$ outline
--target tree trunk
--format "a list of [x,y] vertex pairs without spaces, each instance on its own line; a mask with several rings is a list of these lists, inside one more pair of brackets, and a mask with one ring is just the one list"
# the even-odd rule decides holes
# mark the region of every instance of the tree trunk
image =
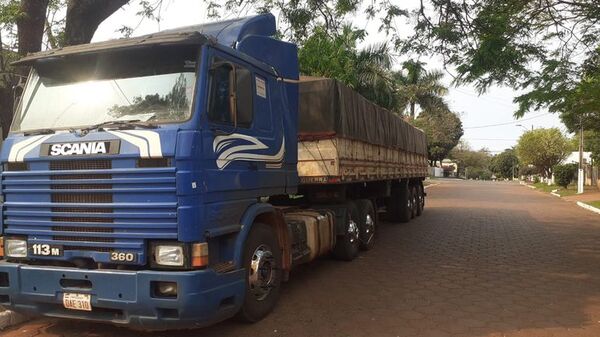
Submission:
[[2,129],[2,139],[5,139],[8,133],[13,114],[13,101],[12,88],[0,87],[0,102],[2,102],[0,105],[0,125]]
[[415,118],[415,110],[416,106],[414,105],[417,105],[413,102],[411,103],[410,104],[410,116],[411,120],[414,120]]
[[89,43],[98,27],[103,21],[123,6],[129,2],[129,0],[68,0],[65,31],[65,45],[73,45]]
[[17,20],[18,34],[18,53],[21,55],[25,55],[28,53],[37,52],[41,50],[42,41],[46,19],[46,14],[49,0],[22,0],[21,3],[20,9],[22,13]]
[[[18,31],[17,35],[18,43],[18,54],[22,56],[32,53],[40,51],[46,22],[46,14],[49,0],[21,0],[20,7],[21,15],[19,15],[16,21]],[[8,76],[12,79],[4,82],[0,88],[0,125],[2,128],[2,138],[7,136],[13,116],[13,95],[12,86],[16,84],[13,76]],[[25,76],[28,70],[24,67],[2,69],[2,71],[16,73]]]

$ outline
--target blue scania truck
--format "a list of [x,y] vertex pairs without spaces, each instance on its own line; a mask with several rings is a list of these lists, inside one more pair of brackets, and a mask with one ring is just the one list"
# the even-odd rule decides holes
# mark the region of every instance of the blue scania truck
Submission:
[[0,229],[0,305],[25,314],[98,321],[152,330],[204,326],[235,316],[250,322],[259,321],[275,307],[281,285],[293,267],[325,255],[348,261],[373,246],[380,210],[391,222],[404,222],[422,213],[426,198],[422,182],[427,173],[426,141],[423,133],[334,80],[299,77],[296,45],[276,39],[275,17],[263,15],[171,30],[145,36],[56,49],[29,55],[16,63],[31,69],[0,155],[2,166],[1,185],[3,202]]

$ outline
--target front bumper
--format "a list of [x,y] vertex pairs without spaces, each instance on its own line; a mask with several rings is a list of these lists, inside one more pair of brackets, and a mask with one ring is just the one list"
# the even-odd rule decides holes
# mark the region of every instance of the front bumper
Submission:
[[[210,269],[205,270],[184,272],[162,271],[83,270],[74,268],[35,266],[0,261],[0,305],[15,311],[27,314],[54,317],[99,321],[151,330],[179,329],[206,326],[228,318],[235,314],[243,302],[245,291],[244,271],[240,270],[227,273],[219,274]],[[62,296],[66,292],[91,294],[92,312],[64,309],[62,302]],[[177,282],[178,290],[177,298],[156,298],[152,296],[151,281],[166,281]],[[61,281],[61,280],[77,280],[82,284],[91,284],[91,288],[87,287],[71,288],[62,286],[66,284],[70,286],[74,283]]]

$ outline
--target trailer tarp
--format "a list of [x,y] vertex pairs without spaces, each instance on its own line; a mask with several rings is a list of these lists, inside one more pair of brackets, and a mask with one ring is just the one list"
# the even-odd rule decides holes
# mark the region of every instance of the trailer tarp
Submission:
[[427,143],[425,134],[419,129],[409,124],[399,116],[371,102],[345,85],[333,79],[307,77],[301,79],[299,87],[300,99],[298,132],[300,139],[314,139],[331,137],[335,136],[359,140],[378,145],[398,148],[427,156]]

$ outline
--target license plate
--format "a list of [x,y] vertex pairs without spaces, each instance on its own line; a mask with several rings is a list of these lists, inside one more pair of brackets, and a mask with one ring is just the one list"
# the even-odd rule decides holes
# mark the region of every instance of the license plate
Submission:
[[91,302],[91,295],[87,294],[69,293],[63,293],[63,304],[65,308],[75,310],[88,311],[92,311]]

